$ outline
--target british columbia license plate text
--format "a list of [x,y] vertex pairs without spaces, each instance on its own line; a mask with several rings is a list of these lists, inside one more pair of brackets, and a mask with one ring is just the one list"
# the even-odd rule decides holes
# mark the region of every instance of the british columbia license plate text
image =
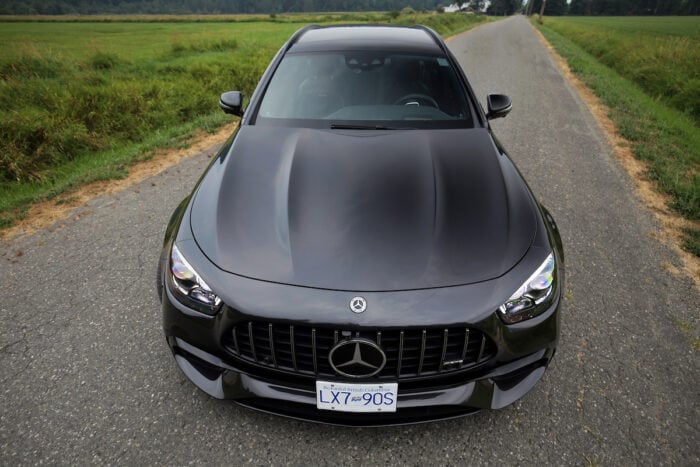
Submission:
[[320,381],[316,381],[317,409],[350,412],[396,412],[396,406],[398,383],[378,384],[335,383]]

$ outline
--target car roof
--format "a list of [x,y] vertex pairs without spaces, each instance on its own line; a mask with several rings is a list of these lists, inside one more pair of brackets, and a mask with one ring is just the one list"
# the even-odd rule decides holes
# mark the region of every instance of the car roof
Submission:
[[345,25],[343,26],[311,27],[303,32],[296,40],[289,50],[290,53],[301,52],[364,50],[377,50],[436,55],[445,55],[431,30],[424,27],[406,27],[371,25]]

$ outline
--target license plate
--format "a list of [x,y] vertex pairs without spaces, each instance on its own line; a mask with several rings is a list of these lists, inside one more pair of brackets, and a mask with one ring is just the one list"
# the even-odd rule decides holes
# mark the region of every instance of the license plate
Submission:
[[346,412],[396,412],[396,406],[398,383],[376,384],[366,384],[344,383],[316,381],[317,409]]

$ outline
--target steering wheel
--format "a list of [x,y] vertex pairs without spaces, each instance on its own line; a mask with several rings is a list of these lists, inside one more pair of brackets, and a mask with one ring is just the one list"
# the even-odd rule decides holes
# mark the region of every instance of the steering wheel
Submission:
[[414,105],[418,106],[425,105],[429,105],[438,109],[439,109],[438,103],[431,97],[427,95],[418,93],[411,93],[400,97],[394,103],[394,105]]

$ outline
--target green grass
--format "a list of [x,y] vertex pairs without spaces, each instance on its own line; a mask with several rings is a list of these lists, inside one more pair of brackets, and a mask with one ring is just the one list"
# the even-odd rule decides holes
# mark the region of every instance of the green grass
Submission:
[[700,122],[700,17],[609,17],[605,18],[579,17],[547,19],[546,26],[573,41],[604,64],[615,69],[620,75],[636,83],[652,97],[685,113],[693,119],[697,126]]
[[[683,38],[690,41],[686,52],[677,48],[674,53],[690,59],[696,56],[699,45],[696,30],[689,26],[699,19],[676,18],[680,27],[672,28],[673,18],[659,18],[660,22],[656,25],[652,18],[548,18],[539,28],[558,53],[566,58],[570,67],[610,110],[609,116],[616,125],[621,135],[630,142],[633,155],[648,164],[648,176],[662,192],[672,196],[671,208],[691,221],[700,221],[700,133],[696,121],[689,113],[673,108],[670,100],[650,93],[646,86],[625,75],[628,65],[622,59],[607,67],[599,56],[612,56],[621,57],[626,54],[616,48],[629,47],[628,40],[636,40],[638,48],[648,51],[647,66],[655,68],[660,75],[671,81],[670,74],[675,72],[675,65],[649,50],[649,38],[641,32],[649,25],[649,37],[660,36],[665,42],[668,38],[667,29],[693,31]],[[684,249],[700,257],[700,237],[696,230],[685,232]],[[582,36],[579,28],[586,24],[590,25],[590,34],[597,35],[599,42],[594,48],[592,38]],[[698,74],[698,60],[692,65],[683,64],[684,72]],[[612,37],[624,37],[630,29],[636,31],[633,36],[637,39],[613,40]],[[610,31],[618,21],[622,26],[623,32]]]
[[[228,119],[216,106],[221,91],[239,89],[249,96],[273,55],[290,35],[305,24],[315,23],[390,22],[387,13],[334,14],[218,17],[135,17],[71,18],[52,18],[48,21],[7,21],[0,23],[0,152],[0,227],[10,225],[31,203],[51,198],[91,181],[123,177],[128,166],[141,159],[144,153],[159,147],[177,146],[199,129],[214,131]],[[475,16],[418,14],[400,16],[390,21],[396,24],[425,24],[446,35],[465,30],[485,20]]]
[[665,38],[669,36],[688,37],[695,39],[700,39],[700,19],[696,16],[645,16],[623,17],[608,17],[580,16],[574,17],[545,18],[547,21],[552,20],[559,22],[591,29],[604,30],[618,34],[626,34],[641,35],[645,41],[651,37],[660,37]]

